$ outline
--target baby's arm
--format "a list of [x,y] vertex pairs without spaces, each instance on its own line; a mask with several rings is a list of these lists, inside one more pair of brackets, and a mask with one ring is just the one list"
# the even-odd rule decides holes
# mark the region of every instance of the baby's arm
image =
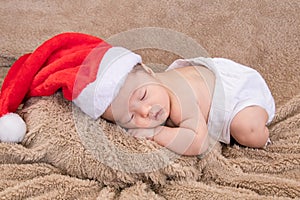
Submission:
[[196,133],[194,130],[188,128],[178,127],[173,128],[164,126],[161,126],[156,128],[155,134],[152,139],[159,144],[166,147],[171,150],[179,154],[186,155],[198,155],[206,151],[208,147],[207,136],[207,130],[204,129]]
[[191,123],[196,123],[192,118],[191,120],[181,123],[181,127],[175,127],[159,126],[155,128],[151,129],[132,129],[129,131],[132,135],[136,137],[140,137],[150,139],[163,146],[179,154],[184,155],[198,155],[206,151],[208,147],[207,128],[206,124],[200,124],[196,131],[190,128],[184,128]]

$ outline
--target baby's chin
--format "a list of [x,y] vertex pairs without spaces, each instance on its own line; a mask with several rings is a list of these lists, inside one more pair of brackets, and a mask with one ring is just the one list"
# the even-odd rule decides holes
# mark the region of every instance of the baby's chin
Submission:
[[160,126],[164,126],[166,124],[167,120],[167,117],[166,119],[162,119],[154,122],[151,124],[151,128],[154,128]]
[[137,126],[137,128],[143,128],[148,129],[155,128],[159,126],[164,126],[166,122],[166,120],[163,121],[163,120],[159,121],[152,121],[151,124],[150,124],[143,126]]

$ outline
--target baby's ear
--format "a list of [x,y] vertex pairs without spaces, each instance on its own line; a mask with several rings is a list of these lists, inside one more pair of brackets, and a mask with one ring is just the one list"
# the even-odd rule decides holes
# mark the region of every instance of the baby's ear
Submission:
[[146,64],[141,63],[142,68],[149,74],[154,77],[155,77],[155,74],[153,70],[145,65]]

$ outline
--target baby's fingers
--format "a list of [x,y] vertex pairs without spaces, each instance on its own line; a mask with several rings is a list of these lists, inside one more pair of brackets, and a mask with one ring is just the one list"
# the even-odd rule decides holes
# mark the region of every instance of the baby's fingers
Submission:
[[136,134],[136,130],[134,129],[128,129],[127,132],[129,135],[134,136]]
[[141,135],[139,130],[137,129],[128,129],[127,133],[128,132],[131,136],[138,138],[143,138]]

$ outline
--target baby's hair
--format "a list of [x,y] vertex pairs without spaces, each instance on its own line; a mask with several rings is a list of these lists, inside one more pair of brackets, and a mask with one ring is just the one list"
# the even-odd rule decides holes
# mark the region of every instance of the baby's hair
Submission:
[[135,65],[131,72],[133,73],[140,72],[144,72],[151,75],[151,76],[155,76],[155,74],[152,70],[152,69],[148,67],[144,64],[143,63],[139,63]]

